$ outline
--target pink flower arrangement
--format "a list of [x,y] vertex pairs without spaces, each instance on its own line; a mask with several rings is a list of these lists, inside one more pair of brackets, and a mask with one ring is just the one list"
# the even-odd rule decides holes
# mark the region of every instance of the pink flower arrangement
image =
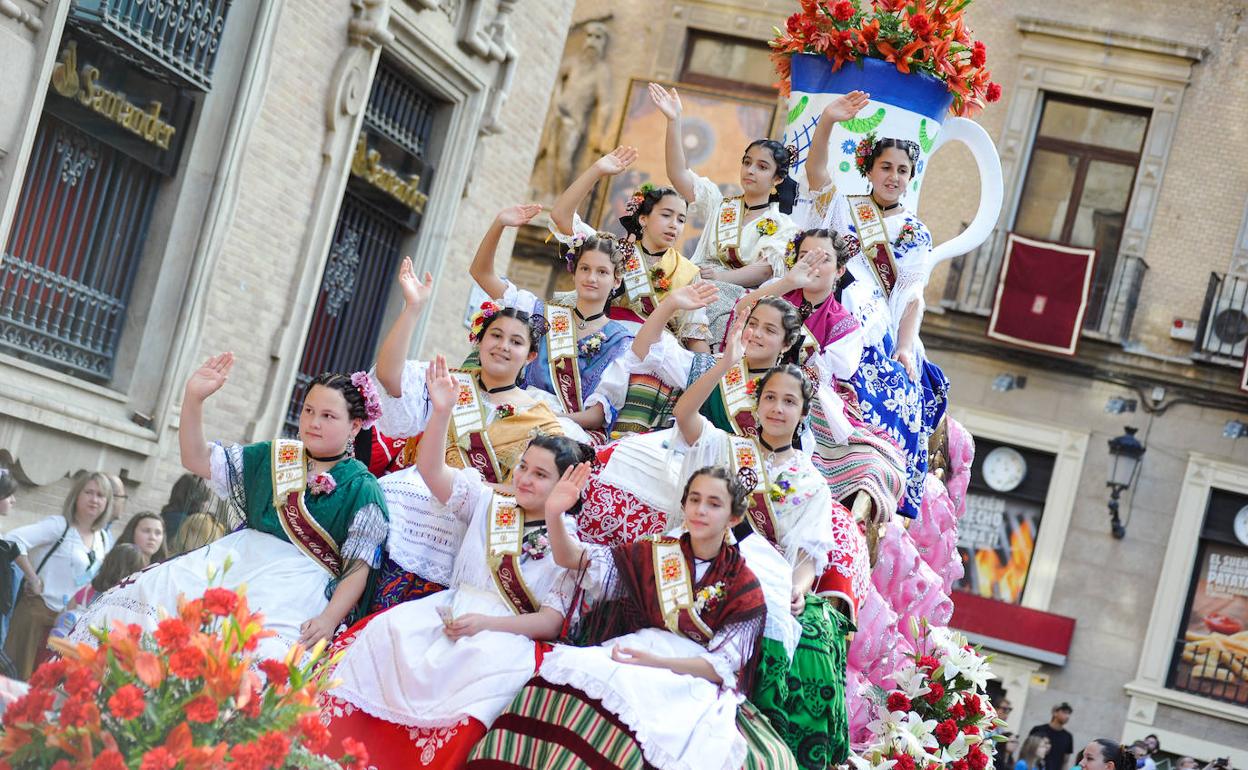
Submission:
[[366,417],[362,425],[362,429],[369,429],[375,424],[382,414],[382,410],[376,389],[367,372],[359,371],[352,374],[350,379],[365,401]]
[[312,477],[308,485],[309,492],[314,495],[330,495],[336,488],[336,482],[332,475],[327,472],[321,472]]

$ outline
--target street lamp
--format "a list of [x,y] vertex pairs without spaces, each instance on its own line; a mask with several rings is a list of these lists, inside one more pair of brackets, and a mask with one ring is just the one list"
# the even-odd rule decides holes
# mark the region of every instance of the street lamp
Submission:
[[1109,471],[1107,485],[1111,490],[1111,496],[1108,505],[1111,521],[1111,532],[1116,539],[1122,539],[1125,535],[1125,528],[1121,522],[1119,514],[1119,498],[1122,492],[1132,486],[1138,473],[1142,457],[1146,450],[1144,446],[1135,436],[1138,428],[1127,426],[1124,434],[1108,441],[1109,455]]

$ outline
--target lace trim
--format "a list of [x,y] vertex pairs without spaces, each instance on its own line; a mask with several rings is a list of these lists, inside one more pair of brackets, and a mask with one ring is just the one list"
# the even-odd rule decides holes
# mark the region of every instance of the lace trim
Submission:
[[389,525],[384,512],[377,503],[369,503],[355,513],[348,530],[348,535],[340,550],[343,565],[348,565],[353,559],[362,561],[375,570],[381,563],[382,548],[386,541],[389,530]]

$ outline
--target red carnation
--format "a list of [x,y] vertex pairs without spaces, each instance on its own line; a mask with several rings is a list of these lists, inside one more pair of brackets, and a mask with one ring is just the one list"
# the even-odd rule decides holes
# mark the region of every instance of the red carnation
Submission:
[[111,713],[123,720],[130,720],[139,716],[145,708],[145,697],[143,691],[133,684],[128,684],[121,687],[108,699],[107,704]]
[[194,679],[202,675],[202,669],[206,659],[204,653],[197,647],[185,647],[172,654],[169,659],[169,670],[175,675],[184,679]]
[[944,746],[948,746],[957,738],[959,731],[955,721],[952,719],[947,719],[937,725],[934,731],[936,737],[940,744]]
[[916,767],[914,758],[907,754],[899,754],[895,753],[889,758],[895,760],[896,764],[893,766],[898,770],[915,770]]
[[67,698],[61,706],[60,721],[62,726],[86,727],[99,721],[99,710],[95,703],[86,699],[86,697],[77,695]]
[[1002,88],[998,83],[990,82],[987,87],[986,92],[986,100],[989,102],[996,102],[1002,97]]
[[976,716],[983,714],[982,706],[982,702],[977,694],[972,693],[967,696],[964,701],[968,714]]
[[916,663],[917,667],[921,668],[925,668],[932,672],[939,667],[940,663],[935,657],[928,655],[924,655],[919,658]]
[[185,714],[188,722],[199,723],[208,723],[214,721],[218,715],[218,705],[210,696],[200,695],[188,703],[185,708]]
[[62,759],[57,761],[51,766],[50,770],[71,770],[72,766],[69,761],[65,759]]
[[45,663],[37,668],[31,676],[28,683],[33,688],[48,688],[57,686],[66,675],[67,663],[63,658],[51,662]]
[[290,739],[278,732],[269,732],[259,738],[258,743],[262,757],[267,764],[273,767],[284,767],[290,750]]
[[887,700],[887,707],[890,712],[896,711],[907,712],[911,709],[912,704],[909,698],[903,692],[895,691],[888,695]]
[[289,668],[284,662],[274,659],[267,659],[259,662],[258,667],[265,676],[270,684],[274,686],[279,686],[285,684],[289,678]]
[[967,713],[966,708],[961,704],[954,704],[949,710],[950,716],[959,721],[966,719]]
[[986,62],[986,47],[982,41],[975,41],[973,45],[970,60],[970,65],[974,68],[982,67]]
[[152,749],[144,755],[140,766],[140,770],[173,770],[178,765],[179,759],[171,752],[163,746]]
[[254,742],[235,746],[231,750],[231,761],[229,767],[233,770],[265,770],[266,766],[263,759],[263,754],[259,745]]
[[908,23],[911,28],[918,37],[926,37],[932,30],[931,24],[928,18],[925,14],[914,14],[908,18]]
[[964,759],[959,759],[954,762],[951,767],[951,770],[969,770],[969,763]]
[[234,591],[223,588],[210,588],[203,594],[203,606],[206,611],[217,616],[225,616],[231,614],[237,606],[239,597]]
[[108,749],[96,756],[91,766],[91,770],[129,770],[124,757],[117,749]]
[[65,689],[68,694],[80,696],[86,698],[93,696],[100,688],[100,684],[89,669],[79,668],[70,672],[65,681]]
[[945,696],[945,688],[940,683],[932,682],[928,685],[930,690],[924,697],[924,699],[931,704],[936,704]]
[[855,10],[853,4],[847,0],[842,0],[833,7],[833,16],[837,21],[846,22],[853,18]]
[[985,770],[989,763],[989,758],[981,749],[978,745],[973,747],[967,757],[971,770]]
[[302,715],[298,721],[298,727],[304,738],[304,744],[312,753],[323,754],[326,749],[331,738],[329,730],[320,720],[319,713],[314,712]]
[[160,647],[167,650],[176,650],[181,648],[189,642],[190,636],[190,629],[180,618],[172,617],[161,620],[153,636]]
[[975,725],[969,725],[962,729],[965,734],[976,735],[980,734],[980,728]]
[[367,770],[369,762],[369,755],[365,745],[361,742],[352,738],[348,737],[342,740],[342,746],[343,752],[351,757],[351,763],[342,765],[348,767],[352,770]]
[[799,13],[793,13],[786,21],[786,30],[791,35],[797,35],[800,31],[802,27],[802,15]]

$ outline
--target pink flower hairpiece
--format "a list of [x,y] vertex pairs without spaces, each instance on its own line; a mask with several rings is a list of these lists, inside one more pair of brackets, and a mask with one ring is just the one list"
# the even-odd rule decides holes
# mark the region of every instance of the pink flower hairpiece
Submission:
[[472,316],[470,330],[468,338],[471,343],[476,344],[480,341],[486,320],[490,318],[502,310],[503,306],[496,303],[489,299],[481,304],[480,309]]
[[368,373],[364,371],[359,371],[352,374],[350,378],[352,383],[364,399],[366,416],[362,424],[362,429],[368,429],[374,426],[382,414],[382,409],[377,391]]

